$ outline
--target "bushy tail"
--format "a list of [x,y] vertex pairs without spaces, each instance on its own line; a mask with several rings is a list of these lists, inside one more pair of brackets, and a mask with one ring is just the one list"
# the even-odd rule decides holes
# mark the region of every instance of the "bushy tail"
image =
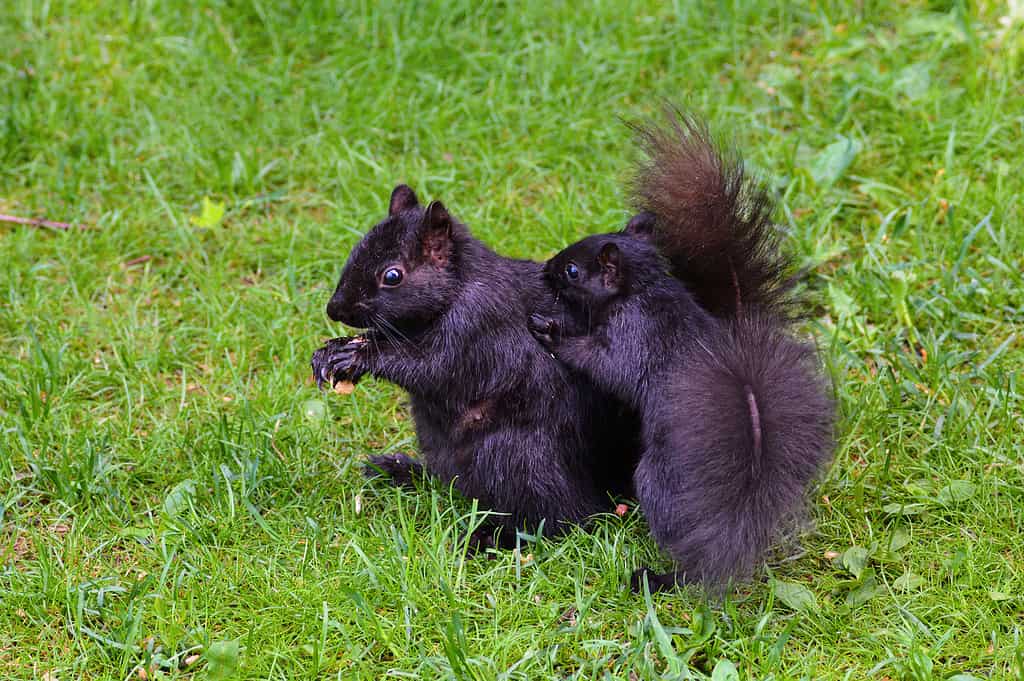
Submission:
[[781,251],[779,233],[771,218],[775,203],[768,191],[747,175],[739,155],[715,143],[704,121],[667,106],[664,121],[631,124],[644,157],[637,165],[630,187],[633,206],[639,212],[626,230],[652,237],[664,257],[671,263],[673,275],[685,282],[703,307],[718,317],[740,316],[746,307],[755,307],[781,314],[789,311],[792,260]]
[[716,588],[750,575],[789,520],[798,517],[810,485],[831,459],[833,447],[833,404],[813,347],[781,331],[776,320],[754,315],[731,321],[721,333],[697,343],[666,398],[670,434],[660,452],[648,451],[645,455],[652,463],[637,483],[653,535],[678,563],[681,578]]

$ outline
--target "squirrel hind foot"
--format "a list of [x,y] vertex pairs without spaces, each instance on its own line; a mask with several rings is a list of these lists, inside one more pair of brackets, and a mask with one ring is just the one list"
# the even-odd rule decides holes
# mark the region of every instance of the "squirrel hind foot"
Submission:
[[377,455],[369,457],[363,464],[363,473],[366,478],[381,478],[398,487],[414,488],[417,480],[423,477],[424,473],[422,464],[405,454],[395,453],[385,455]]
[[643,593],[643,586],[645,578],[651,593],[672,590],[684,583],[682,575],[675,571],[663,573],[657,573],[647,567],[641,567],[633,571],[630,580],[630,589],[635,593]]

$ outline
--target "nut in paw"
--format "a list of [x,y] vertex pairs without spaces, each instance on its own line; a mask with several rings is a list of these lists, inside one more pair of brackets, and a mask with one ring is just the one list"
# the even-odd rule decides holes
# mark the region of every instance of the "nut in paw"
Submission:
[[311,364],[315,380],[320,388],[328,383],[332,385],[344,382],[355,383],[365,371],[359,351],[366,346],[366,339],[361,337],[353,338],[338,338],[330,340],[313,354]]

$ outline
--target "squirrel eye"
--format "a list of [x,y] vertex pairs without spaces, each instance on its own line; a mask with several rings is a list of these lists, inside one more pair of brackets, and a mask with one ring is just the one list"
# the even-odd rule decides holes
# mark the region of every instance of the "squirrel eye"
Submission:
[[403,274],[401,270],[397,268],[390,268],[383,273],[381,279],[384,286],[393,287],[398,285],[402,282]]
[[565,273],[568,278],[572,280],[578,279],[579,275],[579,269],[575,263],[570,262],[566,265],[565,269]]

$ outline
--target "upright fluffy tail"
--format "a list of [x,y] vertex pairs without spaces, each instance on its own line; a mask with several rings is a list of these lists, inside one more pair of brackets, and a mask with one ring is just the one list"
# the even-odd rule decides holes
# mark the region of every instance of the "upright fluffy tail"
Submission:
[[[773,319],[754,314],[727,323],[720,332],[700,340],[685,359],[685,368],[670,382],[662,422],[669,425],[646,453],[637,472],[638,495],[656,541],[677,561],[679,573],[669,579],[704,583],[713,588],[750,575],[789,520],[798,516],[812,481],[831,459],[833,444],[833,405],[813,347],[786,334]],[[667,576],[651,576],[653,586],[666,586]]]
[[740,316],[748,306],[783,314],[788,308],[792,261],[780,250],[779,233],[771,218],[774,206],[770,193],[747,175],[740,157],[715,142],[704,122],[675,108],[667,108],[664,122],[633,123],[636,140],[645,157],[638,164],[630,186],[633,206],[640,213],[630,221],[627,231],[651,238],[672,266],[672,273],[687,284],[701,305],[718,317]]

